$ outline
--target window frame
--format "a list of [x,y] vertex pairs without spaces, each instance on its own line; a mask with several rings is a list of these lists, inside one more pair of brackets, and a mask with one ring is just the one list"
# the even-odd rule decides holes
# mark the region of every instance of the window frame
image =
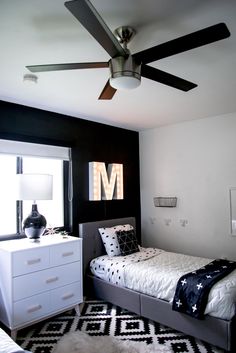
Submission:
[[[57,229],[62,231],[66,231],[70,234],[72,227],[72,203],[69,199],[69,188],[70,178],[69,173],[70,165],[71,161],[67,160],[62,160],[63,172],[63,196],[64,222],[64,226],[60,227],[57,227]],[[23,201],[17,199],[16,204],[16,233],[3,235],[0,235],[0,242],[2,241],[27,238],[22,229],[23,213]],[[23,162],[24,156],[19,156],[15,155],[16,159],[16,174],[21,174],[23,171]]]

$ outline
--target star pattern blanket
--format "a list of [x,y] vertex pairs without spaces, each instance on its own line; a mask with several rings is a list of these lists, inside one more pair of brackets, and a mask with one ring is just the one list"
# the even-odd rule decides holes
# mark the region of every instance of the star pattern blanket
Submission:
[[208,298],[209,291],[215,283],[233,271],[236,267],[236,262],[223,259],[218,259],[209,263],[197,270],[186,274],[180,278],[177,284],[173,302],[172,307],[173,310],[188,314],[189,315],[198,319],[202,319],[204,317],[204,313]]
[[[92,274],[104,280],[114,284],[128,288],[132,290],[164,300],[172,304],[178,280],[183,276],[200,268],[210,263],[213,259],[204,258],[176,253],[168,252],[160,249],[140,248],[139,252],[130,255],[109,257],[108,255],[104,255],[92,260],[90,266]],[[206,306],[204,314],[224,319],[229,320],[235,315],[236,289],[236,269],[228,275],[217,282],[211,289],[208,296],[208,302]]]

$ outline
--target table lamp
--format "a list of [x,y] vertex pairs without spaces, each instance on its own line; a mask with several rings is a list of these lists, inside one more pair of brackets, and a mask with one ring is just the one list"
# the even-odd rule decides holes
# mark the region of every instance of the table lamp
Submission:
[[44,216],[39,213],[37,207],[36,200],[52,200],[52,190],[53,176],[46,174],[16,174],[17,184],[17,200],[33,200],[32,210],[28,217],[23,221],[23,229],[26,236],[30,239],[34,241],[38,241],[40,237],[43,233],[46,227],[46,220]]

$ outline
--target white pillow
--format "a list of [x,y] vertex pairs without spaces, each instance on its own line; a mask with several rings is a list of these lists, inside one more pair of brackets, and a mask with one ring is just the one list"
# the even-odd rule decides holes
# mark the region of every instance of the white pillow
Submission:
[[129,224],[124,224],[126,225],[118,225],[113,227],[99,228],[98,230],[100,234],[105,248],[108,256],[112,256],[111,257],[120,255],[121,253],[119,243],[117,238],[116,231],[124,230],[125,231],[134,229],[132,228],[134,227]]

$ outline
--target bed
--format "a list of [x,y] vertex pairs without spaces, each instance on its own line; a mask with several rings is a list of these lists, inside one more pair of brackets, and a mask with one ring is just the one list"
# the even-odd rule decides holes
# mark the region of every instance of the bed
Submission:
[[0,352],[3,353],[31,353],[31,352],[24,350],[16,343],[13,340],[0,326]]
[[105,249],[98,230],[99,228],[110,227],[117,225],[130,224],[135,228],[135,218],[131,217],[116,219],[85,223],[79,224],[79,234],[83,239],[83,262],[85,281],[84,279],[85,287],[90,295],[92,293],[98,298],[112,303],[149,319],[153,320],[187,334],[203,340],[209,343],[231,352],[235,351],[236,345],[236,340],[235,336],[236,330],[236,314],[230,319],[221,319],[208,315],[205,316],[203,320],[198,320],[187,315],[172,310],[172,306],[168,301],[156,298],[152,296],[108,282],[91,274],[90,267],[90,263],[93,259],[105,254]]

